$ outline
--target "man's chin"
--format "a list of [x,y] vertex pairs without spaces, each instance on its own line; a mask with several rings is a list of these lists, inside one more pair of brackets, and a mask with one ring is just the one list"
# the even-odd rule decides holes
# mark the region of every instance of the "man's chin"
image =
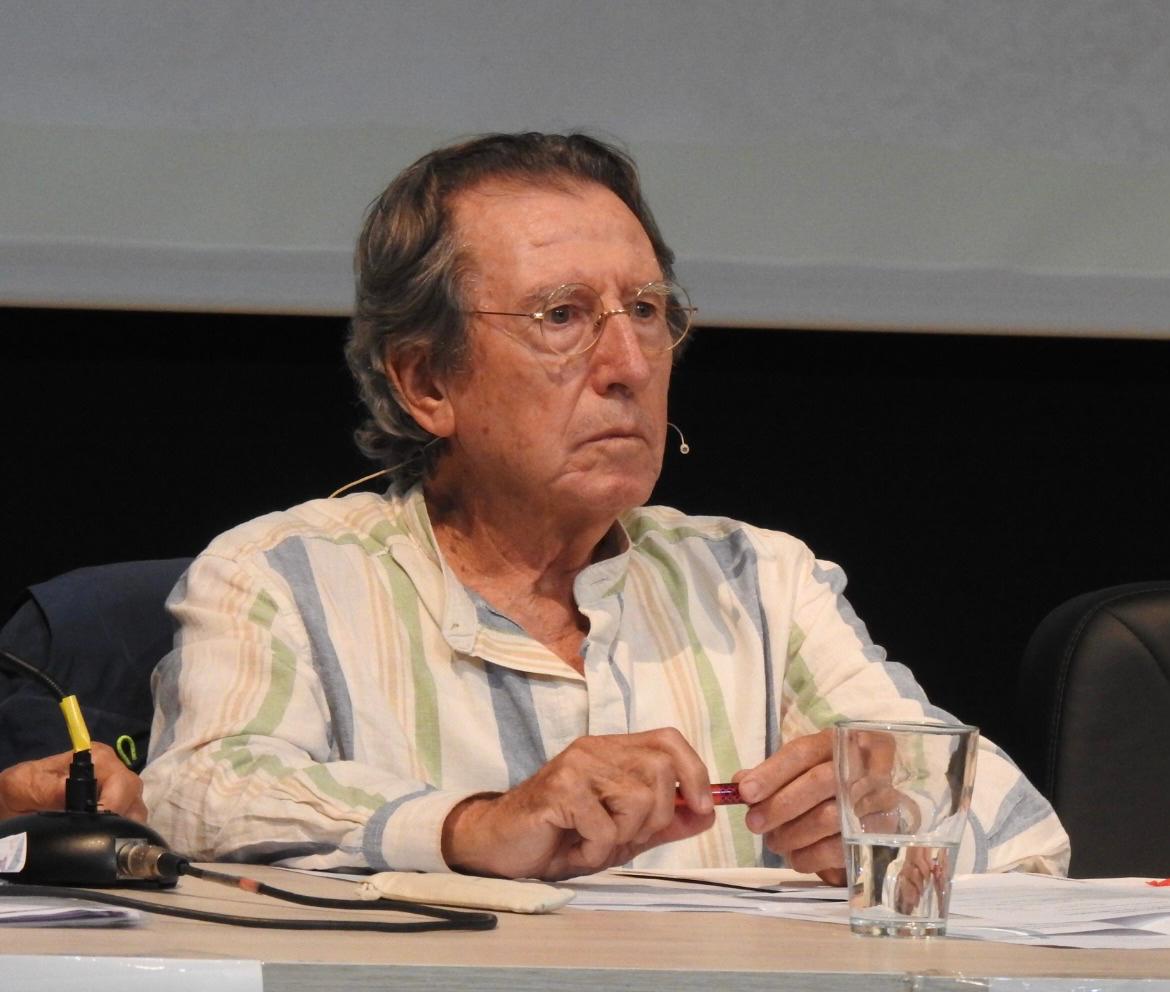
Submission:
[[588,516],[595,517],[604,515],[612,518],[646,503],[652,493],[657,477],[652,475],[615,472],[602,474],[594,472],[582,474],[575,479],[566,480],[566,493]]

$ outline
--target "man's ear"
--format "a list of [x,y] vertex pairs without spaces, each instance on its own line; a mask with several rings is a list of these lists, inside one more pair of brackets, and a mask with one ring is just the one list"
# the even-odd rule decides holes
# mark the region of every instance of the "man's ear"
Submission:
[[387,377],[406,409],[421,427],[436,437],[449,437],[454,433],[455,425],[454,410],[449,398],[446,378],[434,374],[428,353],[425,348],[417,347],[404,350],[392,356],[387,353],[384,363]]

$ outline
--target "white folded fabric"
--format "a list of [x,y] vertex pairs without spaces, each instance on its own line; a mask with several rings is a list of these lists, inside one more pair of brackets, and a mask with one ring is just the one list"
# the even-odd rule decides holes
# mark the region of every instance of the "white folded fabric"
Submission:
[[533,881],[517,881],[456,874],[405,872],[381,872],[358,885],[358,898],[373,900],[384,897],[406,901],[437,904],[446,906],[531,914],[553,912],[566,904],[575,896],[571,890]]

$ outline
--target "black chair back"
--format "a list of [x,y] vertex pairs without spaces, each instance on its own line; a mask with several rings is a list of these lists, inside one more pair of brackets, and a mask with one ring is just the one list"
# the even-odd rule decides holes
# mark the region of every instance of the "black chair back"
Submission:
[[[78,569],[30,587],[0,632],[0,646],[42,669],[68,693],[77,695],[92,738],[113,745],[121,735],[130,735],[137,751],[136,770],[144,763],[153,711],[149,680],[156,663],[171,649],[174,628],[164,605],[167,596],[192,559],[125,562]],[[38,682],[0,673],[0,767],[69,749],[70,741],[56,701]]]
[[1075,877],[1170,876],[1170,580],[1117,586],[1078,596],[1054,610],[1038,626],[1028,646],[1022,667],[1017,712],[1021,743],[1016,756],[1037,787],[1049,798],[1069,833],[1072,845],[1071,874]]

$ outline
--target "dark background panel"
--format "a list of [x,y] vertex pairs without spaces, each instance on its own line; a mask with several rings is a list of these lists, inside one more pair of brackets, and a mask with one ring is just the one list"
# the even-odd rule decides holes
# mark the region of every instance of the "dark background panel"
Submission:
[[[655,499],[695,512],[729,515],[796,534],[850,575],[849,597],[879,642],[912,666],[934,700],[1010,745],[1014,735],[1011,706],[1016,667],[1030,631],[1046,612],[1071,595],[1110,584],[1170,576],[1170,471],[1166,464],[1170,398],[1170,342],[829,332],[702,329],[676,373],[670,408],[693,450],[683,457],[671,445]],[[0,603],[11,601],[23,585],[87,563],[196,553],[214,534],[248,517],[325,494],[369,469],[349,440],[360,416],[341,354],[346,325],[342,319],[0,309],[0,355],[6,375],[0,405],[6,429]]]
[[368,469],[349,439],[359,415],[341,353],[345,329],[343,320],[309,320],[280,317],[10,310],[1,312],[5,325],[0,340],[8,385],[2,400],[10,471],[5,493],[4,559],[0,566],[0,595],[6,599],[21,585],[78,565],[141,557],[163,557],[196,553],[217,533],[248,517],[327,493]]

